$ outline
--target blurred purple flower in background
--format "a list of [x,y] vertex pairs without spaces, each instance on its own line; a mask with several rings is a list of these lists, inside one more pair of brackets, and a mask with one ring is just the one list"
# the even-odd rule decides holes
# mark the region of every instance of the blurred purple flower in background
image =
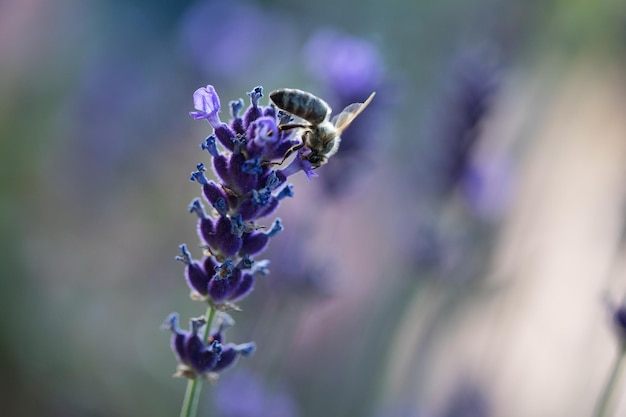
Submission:
[[307,43],[304,53],[305,63],[311,75],[319,81],[331,92],[347,104],[363,100],[373,91],[380,87],[384,83],[385,71],[382,57],[375,46],[366,40],[328,29],[317,31]]
[[303,53],[304,63],[312,77],[320,83],[325,93],[324,98],[331,106],[334,114],[338,114],[345,107],[356,102],[363,102],[373,91],[377,91],[377,97],[368,108],[368,117],[357,118],[350,127],[342,134],[341,151],[331,159],[320,176],[324,191],[331,197],[337,197],[349,187],[353,176],[364,175],[371,170],[374,160],[370,155],[381,144],[373,142],[386,130],[383,121],[385,117],[384,109],[391,90],[387,79],[383,58],[375,46],[366,40],[328,29],[318,31],[308,42]]
[[268,282],[272,290],[281,293],[285,293],[323,297],[332,295],[335,278],[329,272],[332,268],[325,264],[323,265],[312,256],[309,249],[311,243],[301,238],[311,234],[311,226],[296,223],[283,233],[273,244],[267,253],[272,260],[272,274]]
[[444,410],[440,415],[442,417],[488,417],[491,415],[488,401],[481,388],[471,381],[467,380],[461,380],[455,386]]
[[[468,174],[472,154],[477,143],[480,138],[485,121],[491,113],[493,101],[499,85],[499,71],[488,49],[471,49],[456,57],[445,80],[445,88],[438,104],[427,125],[424,137],[425,143],[421,151],[426,159],[425,164],[419,164],[416,175],[422,186],[426,186],[435,195],[445,195],[464,182]],[[470,181],[476,184],[479,170],[474,169]]]
[[488,220],[498,220],[507,208],[515,185],[515,168],[513,158],[508,153],[484,148],[473,155],[467,163],[466,169],[460,185],[462,197],[468,208],[475,215]]
[[[74,158],[67,163],[78,172],[71,188],[87,187],[78,191],[102,192],[103,187],[111,186],[110,182],[124,170],[132,170],[139,154],[145,152],[146,146],[156,147],[165,143],[182,125],[181,120],[162,113],[164,107],[175,106],[180,98],[169,90],[160,87],[164,80],[175,81],[172,67],[151,68],[149,63],[123,50],[108,51],[104,47],[90,56],[86,64],[88,68],[78,76],[75,90],[69,100],[68,113],[72,122],[69,126],[70,150],[67,154]],[[97,172],[88,183],[81,179],[82,172]]]
[[202,1],[192,5],[182,19],[181,38],[181,47],[190,58],[193,68],[201,70],[205,76],[221,77],[233,83],[233,78],[241,77],[247,79],[252,67],[256,78],[265,80],[279,76],[281,68],[289,68],[295,46],[295,35],[290,19],[267,7],[260,8],[256,5],[238,1]]
[[415,234],[410,236],[411,244],[402,246],[408,250],[407,257],[411,259],[411,266],[423,270],[429,271],[437,268],[441,268],[444,263],[446,256],[446,242],[444,242],[442,237],[433,224],[420,224]]
[[613,322],[621,343],[626,343],[626,307],[623,306],[616,309],[613,314]]
[[626,347],[626,304],[623,299],[621,302],[617,302],[609,298],[609,296],[605,294],[604,300],[604,304],[607,312],[614,332],[621,346]]
[[[480,236],[479,242],[488,242],[488,224],[499,219],[510,193],[512,170],[511,162],[505,155],[485,146],[481,148],[484,131],[494,109],[494,101],[501,82],[501,72],[490,49],[486,47],[471,48],[456,56],[445,77],[443,90],[430,115],[415,153],[421,159],[411,168],[412,172],[408,177],[415,192],[415,199],[420,215],[417,219],[416,233],[409,238],[410,264],[422,271],[436,271],[438,276],[450,282],[463,282],[475,275],[482,267],[483,248],[475,244]],[[445,205],[462,207],[461,214],[446,219]],[[463,221],[463,216],[469,216],[474,220],[471,224]],[[484,223],[474,221],[479,219],[488,221]]]
[[237,371],[225,376],[215,388],[214,399],[215,411],[219,417],[295,417],[300,416],[297,403],[284,387],[264,381],[259,375],[238,368]]

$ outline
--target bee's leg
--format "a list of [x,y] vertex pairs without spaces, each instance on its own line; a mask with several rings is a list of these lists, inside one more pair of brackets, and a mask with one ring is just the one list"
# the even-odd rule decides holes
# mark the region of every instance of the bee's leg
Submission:
[[306,142],[303,142],[290,148],[285,154],[279,165],[282,165],[287,158],[294,152],[299,150],[304,147],[305,143]]
[[295,151],[299,150],[305,146],[306,141],[304,137],[309,133],[310,125],[300,124],[283,124],[278,126],[279,129],[283,131],[298,128],[308,129],[304,132],[302,142],[288,149],[283,158],[280,162],[268,162],[270,161],[263,162],[263,165],[272,166],[278,166],[282,165],[289,156]]
[[266,162],[265,164],[269,166],[278,166],[282,165],[289,156],[295,151],[297,151],[304,147],[305,143],[306,142],[302,142],[302,143],[296,145],[287,150],[283,158],[280,162]]
[[297,124],[282,124],[278,126],[279,129],[283,131],[286,130],[288,130],[296,128],[303,128],[307,129],[311,127],[311,125]]

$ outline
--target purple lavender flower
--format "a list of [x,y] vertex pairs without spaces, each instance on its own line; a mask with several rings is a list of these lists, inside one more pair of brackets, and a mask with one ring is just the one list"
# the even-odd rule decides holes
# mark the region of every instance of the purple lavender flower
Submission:
[[[284,154],[301,141],[295,137],[294,130],[283,131],[279,129],[276,111],[273,106],[261,107],[262,87],[257,87],[248,93],[251,105],[242,113],[243,103],[241,99],[230,103],[232,118],[227,124],[220,120],[221,102],[212,85],[198,89],[194,94],[194,111],[189,114],[196,120],[207,120],[213,131],[201,145],[211,159],[215,180],[209,180],[205,174],[206,168],[203,163],[198,164],[190,179],[200,185],[205,203],[212,207],[208,211],[200,199],[194,199],[189,206],[189,211],[198,217],[197,232],[205,250],[201,259],[194,259],[186,245],[180,245],[180,255],[175,258],[185,264],[185,277],[193,299],[206,301],[214,309],[221,311],[238,308],[233,303],[242,299],[252,291],[258,276],[268,274],[267,261],[254,258],[267,247],[270,239],[284,229],[279,217],[268,227],[262,226],[259,221],[273,214],[284,198],[293,196],[293,187],[286,182],[288,177],[302,170],[308,176],[312,175],[312,164],[301,157],[302,149],[291,164],[282,169],[273,169],[274,162],[282,160]],[[249,356],[254,350],[254,344],[223,344],[222,327],[206,341],[198,333],[205,322],[198,320],[192,321],[190,332],[183,332],[178,328],[177,315],[171,315],[166,327],[173,332],[172,348],[183,370],[180,375],[191,377],[221,371],[233,365],[239,356]]]
[[221,371],[234,365],[240,356],[251,356],[256,348],[253,342],[237,345],[231,343],[225,344],[223,332],[229,321],[223,321],[217,330],[210,335],[209,339],[205,343],[199,333],[201,328],[207,323],[204,318],[191,319],[190,330],[185,332],[178,327],[178,313],[172,313],[163,325],[164,329],[172,331],[171,346],[179,362],[179,366],[176,376],[192,378],[198,375],[204,376]]
[[[265,229],[256,222],[272,214],[277,208],[281,200],[293,194],[292,186],[286,183],[287,177],[301,171],[311,176],[311,164],[298,156],[284,169],[271,169],[271,162],[282,159],[286,151],[299,142],[292,131],[279,131],[275,108],[259,106],[262,90],[259,86],[249,93],[251,106],[240,116],[241,101],[231,102],[233,118],[229,124],[221,122],[218,114],[221,109],[217,94],[212,86],[198,89],[194,94],[194,104],[197,110],[189,114],[196,119],[206,119],[213,128],[213,132],[202,145],[213,160],[213,166],[218,182],[210,180],[204,175],[206,168],[200,163],[190,178],[201,185],[205,201],[213,208],[214,216],[209,215],[200,200],[195,198],[188,209],[198,217],[198,234],[206,250],[204,258],[199,261],[193,260],[186,246],[181,246],[182,255],[178,257],[186,266],[186,279],[195,297],[204,299],[217,305],[239,300],[251,292],[257,275],[265,272],[265,268],[258,269],[253,258],[267,247],[270,238],[282,230],[281,219],[276,219],[271,227]],[[220,152],[217,143],[221,144],[225,150]]]
[[216,128],[220,125],[220,121],[217,115],[220,110],[220,104],[219,99],[213,87],[209,85],[205,88],[201,88],[196,91],[193,96],[194,102],[194,107],[199,111],[191,112],[190,115],[196,119],[206,119],[212,126]]

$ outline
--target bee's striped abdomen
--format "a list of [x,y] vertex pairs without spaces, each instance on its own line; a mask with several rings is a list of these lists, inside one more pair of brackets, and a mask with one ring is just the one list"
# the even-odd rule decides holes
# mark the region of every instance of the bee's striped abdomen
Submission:
[[307,121],[313,125],[318,125],[325,121],[332,111],[326,102],[310,93],[296,89],[281,89],[275,91],[270,94],[270,98],[276,106],[285,111],[301,118]]

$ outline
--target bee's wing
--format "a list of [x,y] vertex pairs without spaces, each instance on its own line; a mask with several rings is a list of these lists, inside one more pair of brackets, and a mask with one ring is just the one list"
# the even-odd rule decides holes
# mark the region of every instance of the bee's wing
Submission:
[[367,107],[372,100],[375,95],[375,92],[373,92],[364,103],[354,103],[349,105],[340,113],[331,119],[331,123],[336,127],[339,132],[341,132],[348,127],[353,120]]

